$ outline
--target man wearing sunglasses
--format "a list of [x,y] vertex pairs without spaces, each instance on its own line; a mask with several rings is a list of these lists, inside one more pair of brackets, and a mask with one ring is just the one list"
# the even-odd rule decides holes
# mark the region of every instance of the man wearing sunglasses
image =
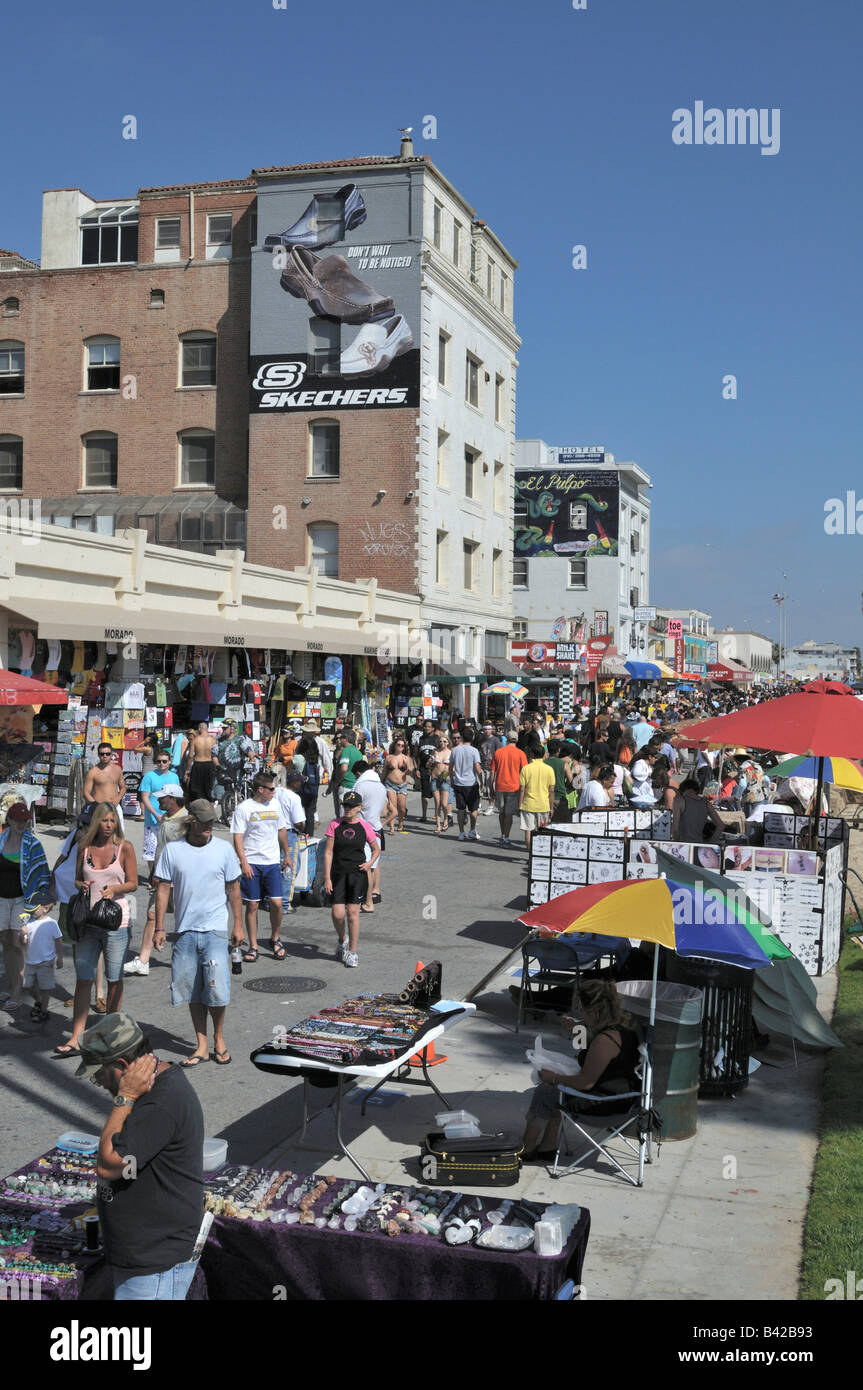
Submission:
[[146,773],[141,780],[139,792],[144,811],[145,825],[143,843],[143,855],[149,871],[149,880],[152,884],[154,862],[156,854],[158,828],[165,814],[164,809],[160,806],[155,794],[165,786],[176,783],[176,773],[171,766],[171,755],[168,749],[160,747],[156,755],[154,770]]

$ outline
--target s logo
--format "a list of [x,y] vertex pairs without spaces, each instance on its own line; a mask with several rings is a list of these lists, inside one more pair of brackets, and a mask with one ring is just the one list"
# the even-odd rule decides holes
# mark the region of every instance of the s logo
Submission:
[[306,372],[306,363],[289,362],[272,362],[263,364],[259,369],[253,383],[253,389],[259,390],[286,389],[298,386],[302,381]]

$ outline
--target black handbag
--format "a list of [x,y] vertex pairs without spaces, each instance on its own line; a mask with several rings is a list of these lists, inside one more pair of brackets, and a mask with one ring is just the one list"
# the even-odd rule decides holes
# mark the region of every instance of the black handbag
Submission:
[[516,1184],[519,1179],[523,1146],[521,1138],[511,1134],[483,1135],[470,1138],[447,1139],[444,1133],[434,1132],[426,1136],[422,1146],[420,1161],[422,1179],[425,1184],[456,1188],[468,1192],[472,1185],[502,1187]]
[[88,924],[98,928],[110,931],[117,930],[122,924],[122,909],[119,903],[111,899],[100,898],[93,907],[89,909]]
[[90,916],[90,908],[89,891],[77,891],[69,900],[66,906],[66,917],[65,926],[67,934],[72,942],[80,942],[83,938],[85,929],[89,922]]

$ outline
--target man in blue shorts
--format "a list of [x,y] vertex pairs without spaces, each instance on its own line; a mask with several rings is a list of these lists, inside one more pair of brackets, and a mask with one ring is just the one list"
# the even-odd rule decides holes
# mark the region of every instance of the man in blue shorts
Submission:
[[230,969],[228,939],[228,906],[233,918],[232,944],[239,945],[243,938],[239,859],[227,841],[213,838],[213,827],[218,815],[212,803],[199,799],[191,803],[184,836],[166,844],[155,866],[156,893],[154,946],[160,951],[165,939],[164,919],[173,885],[176,937],[172,957],[172,1003],[176,1006],[188,1003],[196,1036],[195,1052],[180,1065],[193,1067],[209,1059],[207,1013],[213,1021],[214,1061],[225,1066],[232,1060],[223,1036],[225,1011],[230,999]]
[[242,872],[241,892],[246,906],[246,926],[250,946],[242,958],[250,964],[258,960],[257,919],[259,904],[265,898],[269,900],[272,951],[276,960],[283,960],[286,953],[280,938],[283,903],[282,875],[290,860],[290,847],[287,835],[288,822],[281,804],[276,798],[275,780],[271,774],[260,772],[252,779],[253,796],[238,805],[232,817],[230,829]]

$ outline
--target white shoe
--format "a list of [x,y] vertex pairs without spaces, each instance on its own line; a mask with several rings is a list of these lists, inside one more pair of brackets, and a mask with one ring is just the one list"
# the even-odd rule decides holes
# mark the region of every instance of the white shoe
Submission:
[[494,814],[494,808],[490,805],[483,813],[486,817]]
[[348,949],[346,940],[342,940],[337,943],[335,954],[336,959],[344,964]]
[[345,954],[344,959],[345,967],[354,968],[358,966],[358,955],[356,952],[352,952],[348,950]]
[[478,841],[480,838],[477,831],[473,829],[469,832],[468,838],[469,840]]
[[133,961],[127,962],[124,966],[124,974],[146,976],[149,974],[149,962],[145,963],[141,962],[140,958],[136,957]]
[[377,323],[364,325],[359,334],[341,355],[340,366],[342,375],[368,375],[379,372],[391,364],[394,358],[409,350],[413,345],[413,337],[404,317],[399,314]]

